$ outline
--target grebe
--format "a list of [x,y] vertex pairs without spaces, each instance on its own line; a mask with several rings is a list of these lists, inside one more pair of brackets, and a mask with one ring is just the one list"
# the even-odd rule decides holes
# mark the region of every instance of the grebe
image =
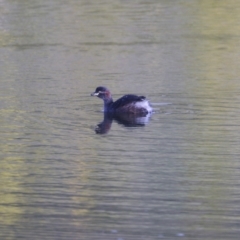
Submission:
[[148,101],[147,101],[145,96],[140,96],[129,94],[130,95],[125,95],[119,99],[114,102],[113,101],[110,91],[105,87],[100,86],[96,88],[95,92],[90,95],[92,96],[96,96],[104,100],[104,112],[117,113],[127,113],[137,115],[147,115],[147,114],[152,112],[152,109]]

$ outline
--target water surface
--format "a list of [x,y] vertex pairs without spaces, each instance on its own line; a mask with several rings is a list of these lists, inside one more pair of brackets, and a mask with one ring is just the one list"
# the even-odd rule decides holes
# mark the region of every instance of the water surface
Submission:
[[[0,55],[1,86],[0,91],[0,194],[0,233],[1,239],[140,239],[238,239],[240,232],[239,206],[240,202],[239,159],[240,127],[239,123],[240,85],[239,77],[240,4],[235,1],[177,1],[94,1],[9,1],[3,0],[0,4]],[[101,100],[89,96],[98,85],[105,85],[111,90],[115,100],[127,93],[146,95],[153,105],[154,113],[145,121],[127,123],[118,119],[109,119],[106,134],[95,134],[96,126],[104,120]]]

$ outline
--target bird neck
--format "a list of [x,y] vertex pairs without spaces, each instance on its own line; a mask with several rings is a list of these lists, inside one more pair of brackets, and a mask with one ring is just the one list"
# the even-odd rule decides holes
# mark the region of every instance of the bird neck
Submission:
[[104,111],[110,110],[108,109],[111,108],[111,106],[113,102],[113,101],[112,97],[108,97],[110,98],[106,98],[102,101],[104,101]]

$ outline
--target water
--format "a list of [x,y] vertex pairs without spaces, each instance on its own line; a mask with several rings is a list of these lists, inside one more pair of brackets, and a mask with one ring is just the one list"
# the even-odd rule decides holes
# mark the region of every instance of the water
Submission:
[[[3,0],[0,4],[0,68],[1,76],[0,99],[0,195],[0,239],[200,239],[238,239],[240,232],[239,206],[240,202],[239,178],[240,132],[239,98],[240,85],[239,76],[240,4],[235,1],[178,1],[94,1],[9,1]],[[125,121],[113,119],[107,119],[103,134],[96,134],[96,126],[103,121],[102,101],[89,95],[99,85],[105,85],[111,90],[115,100],[126,93],[146,95],[156,111],[147,119]]]

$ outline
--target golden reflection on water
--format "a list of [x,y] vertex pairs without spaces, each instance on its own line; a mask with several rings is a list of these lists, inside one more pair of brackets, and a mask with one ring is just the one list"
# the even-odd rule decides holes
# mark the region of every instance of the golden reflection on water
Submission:
[[214,86],[213,90],[223,90],[223,92],[228,93],[227,88],[230,90],[235,88],[237,83],[235,80],[238,78],[240,70],[238,66],[240,55],[239,47],[240,27],[239,23],[240,19],[240,8],[235,6],[234,1],[229,1],[233,4],[223,1],[219,1],[216,5],[214,1],[202,1],[200,5],[196,10],[195,20],[191,30],[193,31],[197,38],[194,47],[197,61],[195,65],[196,67],[200,66],[202,76],[198,76],[202,79],[208,79],[208,81],[203,83],[207,83],[210,87],[204,87],[205,90],[212,90],[211,86]]
[[[240,73],[239,63],[240,59],[239,36],[240,38],[240,8],[235,6],[235,1],[225,2],[227,1],[201,1],[200,5],[191,5],[194,9],[195,14],[191,30],[194,37],[190,41],[192,53],[190,53],[191,59],[194,59],[194,72],[198,74],[196,88],[191,89],[193,95],[202,96],[194,103],[201,106],[203,115],[199,117],[198,126],[189,126],[190,135],[198,141],[192,142],[189,150],[195,157],[189,166],[189,176],[192,181],[198,181],[189,197],[197,204],[190,208],[199,212],[198,221],[189,223],[196,230],[202,228],[210,228],[216,231],[221,231],[217,222],[224,222],[227,212],[229,197],[233,194],[233,190],[226,187],[230,182],[231,176],[234,171],[234,167],[236,163],[236,155],[231,156],[227,156],[231,152],[236,152],[239,141],[239,137],[235,132],[231,130],[231,125],[239,125],[240,120],[239,114],[233,115],[233,110],[238,108],[240,85],[238,80]],[[212,211],[219,212],[224,212],[216,217],[212,215],[212,221],[208,213]],[[226,154],[228,159],[222,160],[222,156]],[[207,214],[199,214],[204,211]],[[206,163],[203,167],[203,161]]]
[[[19,204],[23,203],[23,199],[19,198],[17,193],[21,193],[23,190],[21,186],[21,174],[23,173],[22,159],[15,157],[8,157],[1,159],[0,164],[1,173],[0,176],[0,190],[1,194],[0,205],[0,212],[1,216],[0,220],[1,224],[12,226],[11,225],[17,222],[21,219],[21,215],[23,212],[23,208],[19,208]],[[5,151],[7,151],[7,147],[5,147]],[[22,178],[24,178],[23,174]]]

